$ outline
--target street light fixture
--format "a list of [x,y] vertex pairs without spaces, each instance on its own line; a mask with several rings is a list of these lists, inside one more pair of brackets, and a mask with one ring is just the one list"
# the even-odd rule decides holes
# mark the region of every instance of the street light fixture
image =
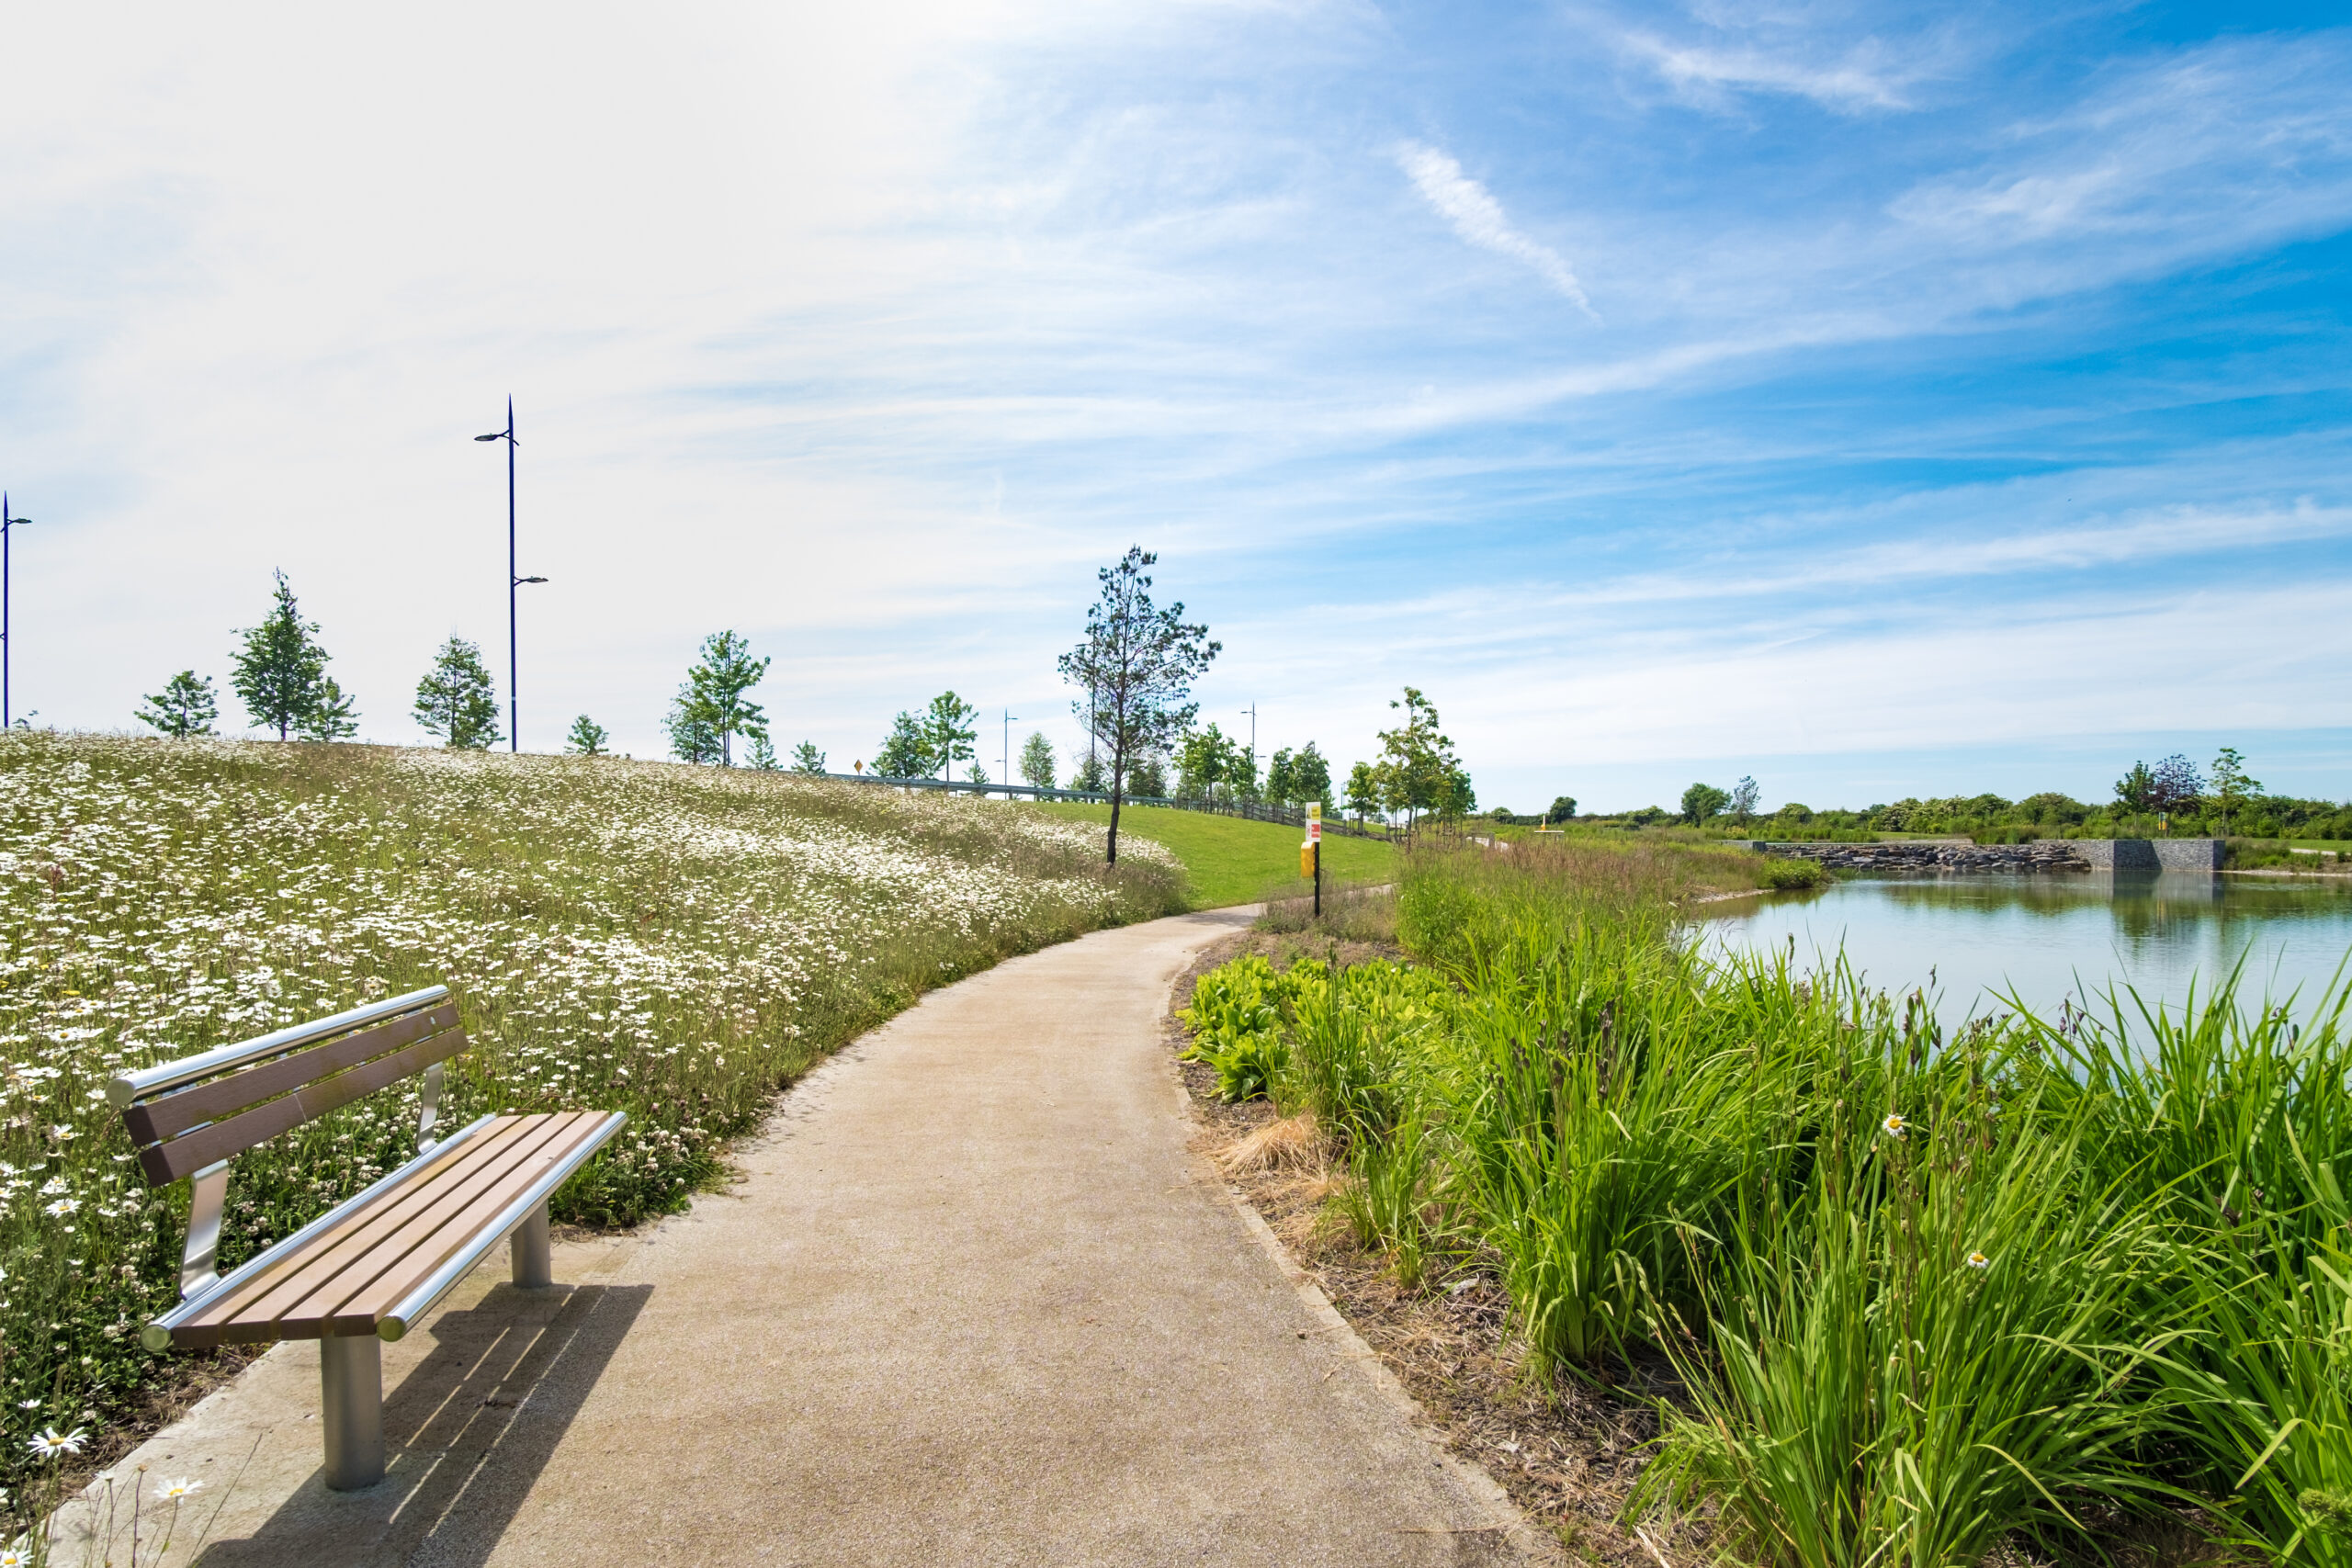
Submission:
[[546,577],[516,575],[515,510],[515,439],[513,403],[510,396],[506,429],[475,437],[478,442],[504,441],[508,444],[510,664],[510,752],[519,752],[518,639],[517,636],[516,589],[525,583],[543,583],[548,581]]
[[30,523],[30,518],[11,515],[6,492],[0,492],[0,730],[12,726],[12,712],[9,701],[8,675],[12,643],[9,637],[9,543],[14,526]]

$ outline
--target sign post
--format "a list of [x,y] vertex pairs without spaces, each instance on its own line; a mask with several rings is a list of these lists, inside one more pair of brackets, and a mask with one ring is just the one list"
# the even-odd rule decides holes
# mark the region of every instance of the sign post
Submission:
[[1311,851],[1314,888],[1313,914],[1318,919],[1320,915],[1322,883],[1320,858],[1320,846],[1322,835],[1322,807],[1320,801],[1308,804],[1306,823],[1307,841]]

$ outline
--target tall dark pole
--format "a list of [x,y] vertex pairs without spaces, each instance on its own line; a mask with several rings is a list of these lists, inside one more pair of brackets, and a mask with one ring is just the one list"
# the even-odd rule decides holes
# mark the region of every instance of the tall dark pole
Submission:
[[508,444],[510,666],[510,752],[519,752],[519,718],[517,608],[517,589],[523,584],[547,582],[544,577],[517,575],[515,513],[515,440],[513,401],[510,395],[506,429],[474,438],[479,442],[504,441]]
[[10,542],[14,526],[31,519],[11,516],[6,492],[0,492],[0,730],[12,726],[9,687],[9,668],[12,648],[9,633],[9,592]]
[[511,394],[505,434],[508,446],[509,492],[510,661],[510,753],[519,752],[519,672],[516,598],[519,582],[516,568],[515,508],[515,444],[513,403]]

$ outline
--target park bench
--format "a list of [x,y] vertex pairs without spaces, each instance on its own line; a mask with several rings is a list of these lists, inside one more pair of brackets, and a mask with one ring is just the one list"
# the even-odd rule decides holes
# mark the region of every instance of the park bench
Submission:
[[[502,1239],[511,1239],[513,1282],[529,1289],[552,1283],[548,1203],[554,1191],[627,1122],[624,1114],[590,1111],[483,1116],[443,1138],[433,1136],[447,1060],[468,1046],[447,988],[438,986],[117,1077],[109,1086],[150,1185],[193,1182],[179,1304],[144,1327],[141,1339],[151,1351],[317,1337],[321,1346],[326,1485],[340,1491],[372,1486],[385,1472],[380,1345],[402,1337]],[[222,1278],[215,1269],[232,1156],[421,1071],[424,1077],[417,1156]]]

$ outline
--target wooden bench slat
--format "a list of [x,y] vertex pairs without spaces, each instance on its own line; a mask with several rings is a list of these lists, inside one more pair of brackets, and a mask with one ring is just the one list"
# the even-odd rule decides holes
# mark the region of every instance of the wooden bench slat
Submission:
[[232,1293],[214,1302],[174,1333],[176,1344],[209,1347],[221,1342],[215,1332],[221,1324],[239,1317],[268,1319],[301,1297],[297,1295],[266,1307],[262,1303],[283,1292],[297,1275],[307,1275],[324,1251],[364,1247],[392,1229],[439,1193],[463,1184],[495,1166],[507,1145],[528,1142],[535,1118],[518,1117],[499,1120],[447,1152],[447,1156],[308,1240],[300,1248],[271,1258],[266,1268],[243,1280]]
[[[447,1212],[433,1233],[320,1320],[320,1332],[334,1334],[374,1333],[382,1317],[424,1283],[580,1144],[592,1137],[607,1118],[603,1111],[577,1112],[560,1136],[540,1146],[522,1166],[459,1211]],[[339,1292],[356,1273],[337,1280]]]
[[424,1037],[458,1027],[458,1012],[453,1000],[276,1060],[130,1106],[122,1116],[135,1145],[142,1145],[168,1140],[190,1130]]
[[462,1032],[451,1031],[342,1073],[165,1143],[140,1150],[140,1161],[152,1184],[164,1185],[288,1130],[464,1049],[467,1043]]
[[[350,1304],[356,1296],[376,1294],[389,1281],[410,1280],[389,1298],[393,1303],[476,1235],[602,1119],[601,1113],[555,1113],[538,1123],[532,1136],[513,1145],[510,1155],[459,1190],[445,1189],[426,1207],[324,1276],[309,1293],[274,1314],[277,1337],[309,1337],[322,1333],[374,1333],[380,1313],[360,1313]],[[242,1318],[229,1327],[232,1336],[247,1326]]]

